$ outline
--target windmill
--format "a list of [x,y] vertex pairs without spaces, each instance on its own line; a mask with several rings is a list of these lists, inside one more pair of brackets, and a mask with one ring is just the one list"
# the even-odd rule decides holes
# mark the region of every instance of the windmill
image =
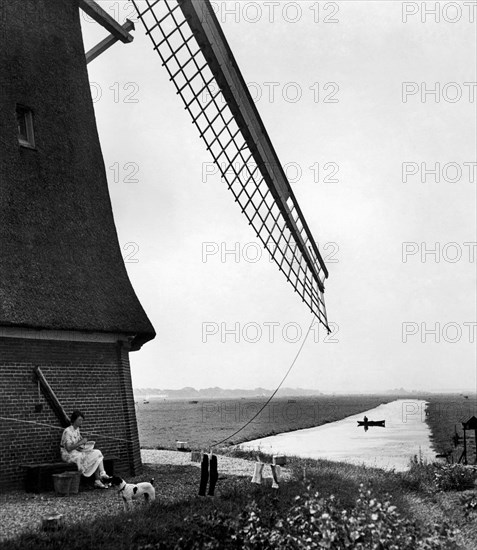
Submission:
[[129,281],[117,237],[92,102],[80,22],[80,7],[126,44],[133,38],[91,0],[0,0],[0,414],[0,487],[20,486],[25,475],[24,464],[58,463],[61,431],[73,409],[81,409],[86,415],[85,435],[94,440],[106,456],[116,456],[115,468],[128,474],[136,473],[142,468],[128,352],[138,350],[156,334]]
[[[9,444],[0,455],[0,487],[18,485],[23,478],[22,463],[55,461],[58,454],[59,429],[66,423],[66,413],[77,407],[86,409],[89,429],[104,452],[116,454],[118,470],[132,474],[140,472],[141,464],[128,352],[138,350],[156,334],[130,283],[121,255],[113,217],[86,69],[86,65],[118,41],[131,44],[134,26],[129,20],[121,26],[93,0],[27,0],[20,2],[0,0],[0,321],[0,437]],[[231,51],[208,0],[132,0],[139,17],[175,87],[242,212],[291,285],[321,323],[328,328],[323,292],[328,272]],[[108,31],[109,36],[84,55],[78,7]]]

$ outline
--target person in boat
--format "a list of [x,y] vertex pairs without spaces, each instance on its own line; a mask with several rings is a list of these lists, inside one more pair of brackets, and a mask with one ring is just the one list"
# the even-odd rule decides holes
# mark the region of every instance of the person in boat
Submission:
[[364,420],[363,418],[364,423],[368,423],[368,419],[367,416],[364,416]]
[[80,429],[83,423],[85,416],[81,411],[75,410],[70,417],[71,425],[64,430],[62,435],[60,447],[61,457],[63,461],[70,463],[76,463],[79,471],[87,478],[94,474],[96,479],[94,484],[96,488],[107,489],[110,478],[106,473],[104,468],[103,461],[104,457],[100,450],[96,449],[86,449],[87,439],[81,436]]

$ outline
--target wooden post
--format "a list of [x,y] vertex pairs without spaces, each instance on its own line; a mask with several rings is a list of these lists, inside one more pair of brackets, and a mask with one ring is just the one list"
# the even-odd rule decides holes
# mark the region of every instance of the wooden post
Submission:
[[464,464],[468,465],[467,464],[467,460],[466,445],[466,430],[464,426],[464,447],[463,454]]
[[476,427],[474,431],[475,441],[475,460],[474,464],[477,464],[477,429]]
[[37,377],[40,384],[42,390],[46,398],[49,402],[54,412],[64,428],[68,427],[70,424],[70,420],[63,408],[56,395],[51,387],[46,380],[40,368],[37,366],[34,371]]

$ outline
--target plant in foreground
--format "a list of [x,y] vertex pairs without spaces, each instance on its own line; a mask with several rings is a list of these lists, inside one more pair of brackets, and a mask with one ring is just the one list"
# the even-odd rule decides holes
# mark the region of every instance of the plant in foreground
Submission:
[[329,548],[338,549],[374,549],[405,550],[446,548],[452,542],[454,534],[445,526],[436,526],[426,531],[415,523],[403,518],[389,501],[382,503],[372,496],[371,491],[367,490],[361,484],[355,508],[348,510],[342,510],[337,506],[334,498],[321,498],[318,493],[296,497],[296,502],[285,518],[281,519],[270,529],[262,528],[260,518],[255,509],[249,510],[248,523],[241,532],[243,548],[316,549]]
[[477,512],[477,496],[474,491],[473,493],[461,496],[460,501],[463,508],[465,517],[469,517]]
[[265,510],[254,501],[235,519],[215,511],[206,518],[195,516],[186,520],[190,524],[194,524],[196,530],[194,534],[180,539],[176,548],[235,548],[269,550],[322,549],[392,550],[441,549],[456,547],[453,543],[456,532],[451,530],[445,525],[438,525],[423,527],[403,517],[389,501],[381,502],[373,497],[372,493],[361,484],[355,506],[347,511],[339,507],[334,497],[323,498],[316,491],[313,495],[309,486],[304,496],[297,496],[291,508],[282,514]]

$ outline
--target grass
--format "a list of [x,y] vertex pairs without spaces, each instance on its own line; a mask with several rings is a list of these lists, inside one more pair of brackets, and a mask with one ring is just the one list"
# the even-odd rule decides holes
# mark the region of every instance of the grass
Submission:
[[[290,458],[287,467],[293,471],[293,481],[281,484],[278,493],[268,485],[252,485],[249,478],[229,476],[220,477],[215,497],[194,497],[200,471],[186,466],[170,469],[168,483],[180,487],[185,475],[195,475],[194,491],[177,491],[174,498],[167,501],[161,498],[148,507],[141,507],[129,513],[122,513],[66,527],[62,531],[51,533],[32,532],[3,543],[2,550],[23,550],[28,548],[56,550],[114,549],[155,550],[181,548],[269,548],[265,544],[278,525],[284,525],[279,521],[291,516],[297,505],[297,497],[303,499],[307,492],[319,492],[319,500],[311,500],[339,519],[343,509],[353,516],[360,505],[357,499],[363,486],[372,491],[372,503],[391,501],[400,517],[396,522],[410,522],[418,527],[407,527],[419,539],[416,533],[426,532],[430,517],[421,517],[409,504],[410,498],[419,503],[418,510],[434,507],[437,522],[446,517],[439,512],[447,506],[447,501],[438,502],[436,496],[410,484],[405,475],[341,463]],[[477,537],[470,533],[461,548],[477,548]],[[162,465],[147,465],[147,474],[160,478]],[[458,548],[457,544],[449,542],[449,546],[423,546],[423,548]],[[247,457],[247,453],[228,451],[236,456]],[[301,510],[297,517],[302,521],[306,514]],[[452,519],[457,526],[460,520],[457,516]],[[241,536],[248,537],[246,546]],[[258,517],[253,510],[259,510]],[[361,548],[373,548],[365,545]]]
[[[463,438],[462,422],[469,420],[473,416],[477,416],[477,404],[474,396],[470,396],[466,398],[461,395],[432,395],[426,398],[428,402],[426,413],[426,419],[431,431],[431,440],[437,454],[449,454],[452,461],[457,462],[462,452],[463,448],[462,442]],[[476,457],[475,450],[475,440],[473,432],[467,432],[468,446],[467,453],[469,463],[473,463]],[[456,447],[452,439],[456,431],[460,437],[460,444]]]
[[[360,485],[373,486],[376,496],[383,498],[387,495],[392,494],[393,500],[404,508],[402,497],[406,489],[402,477],[394,472],[363,466],[324,460],[305,459],[297,457],[287,457],[287,463],[286,467],[292,470],[294,479],[299,480],[304,487],[309,483],[317,487],[322,495],[326,497],[333,495],[345,506],[352,506],[356,499]],[[254,460],[259,457],[261,461],[271,463],[272,457],[261,452],[238,449],[221,449],[221,453],[229,456]]]

